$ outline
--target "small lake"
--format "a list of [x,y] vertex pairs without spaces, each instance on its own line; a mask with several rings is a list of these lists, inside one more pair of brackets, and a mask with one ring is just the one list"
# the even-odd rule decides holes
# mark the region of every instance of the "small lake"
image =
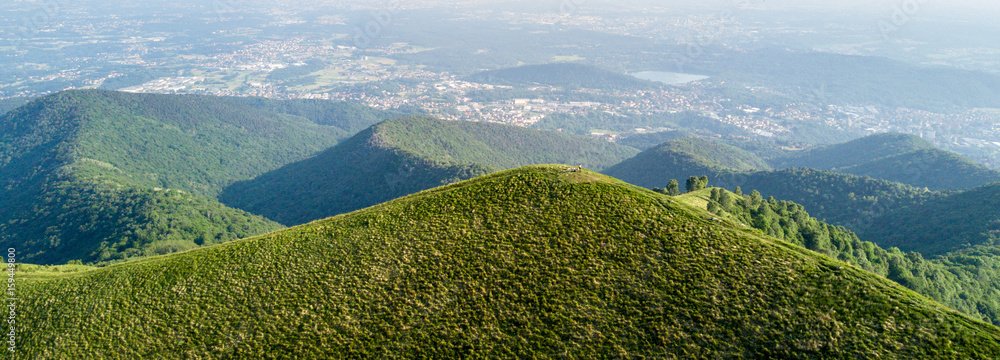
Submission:
[[653,71],[644,71],[628,74],[628,75],[645,80],[654,81],[673,85],[690,83],[690,82],[708,79],[709,76],[671,72]]

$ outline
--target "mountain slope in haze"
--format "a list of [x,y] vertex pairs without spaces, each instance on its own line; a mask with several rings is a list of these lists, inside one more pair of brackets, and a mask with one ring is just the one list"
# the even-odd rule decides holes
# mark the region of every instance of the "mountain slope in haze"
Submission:
[[805,167],[826,170],[856,166],[883,158],[917,151],[935,149],[932,144],[917,136],[895,133],[885,133],[865,137],[841,144],[831,145],[805,151],[776,161],[774,165],[778,168]]
[[775,161],[776,168],[795,167],[806,167],[864,176],[898,182],[918,187],[926,187],[932,190],[965,190],[1000,181],[1000,172],[985,167],[957,154],[935,148],[930,142],[913,135],[888,133],[869,136],[842,144],[833,145],[811,150]]
[[[693,155],[691,151],[680,149],[668,142],[660,147],[648,150],[605,171],[609,175],[639,186],[650,188],[664,188],[672,178],[683,184],[688,177],[708,176],[710,185],[733,189],[740,186],[746,193],[757,189],[765,198],[770,196],[795,202],[803,205],[819,218],[832,224],[855,229],[866,228],[875,216],[881,215],[896,207],[914,206],[940,194],[898,183],[846,174],[803,168],[763,171],[738,171],[720,165],[721,160],[708,156]],[[726,145],[700,140],[697,148],[704,149],[714,156],[731,158],[730,164],[734,163],[746,168],[753,156],[743,150]]]
[[375,126],[313,158],[292,164],[249,181],[237,183],[227,189],[220,198],[225,204],[265,216],[284,224],[299,224],[359,209],[423,190],[500,170],[533,164],[560,163],[583,164],[588,168],[603,169],[635,154],[638,150],[592,139],[489,123],[453,122],[424,117],[412,117],[391,120]]
[[630,91],[654,89],[660,87],[657,83],[640,79],[589,65],[573,63],[553,63],[555,64],[531,65],[482,72],[468,76],[467,81],[481,83],[522,87],[544,85],[574,89],[581,88],[600,89],[610,91]]
[[711,188],[688,193],[674,198],[679,201],[709,211],[718,216],[760,230],[769,235],[851,264],[894,281],[914,291],[978,319],[1000,325],[1000,303],[997,296],[1000,292],[1000,247],[978,247],[974,250],[953,253],[927,260],[918,253],[906,253],[897,248],[883,248],[869,241],[863,241],[848,229],[824,223],[810,216],[803,206],[787,201],[778,201],[773,198],[765,199],[757,192],[739,195],[720,188]]
[[280,229],[280,224],[222,205],[212,198],[227,184],[249,178],[306,157],[337,142],[347,130],[315,123],[311,119],[262,109],[269,100],[122,93],[107,91],[69,91],[38,99],[0,117],[0,241],[18,249],[22,260],[46,264],[57,264],[72,260],[99,262],[208,245]]
[[504,172],[418,194],[360,211],[262,237],[18,285],[24,313],[19,351],[36,358],[112,357],[311,358],[409,357],[448,358],[601,357],[878,358],[988,359],[1000,356],[1000,330],[943,307],[876,275],[725,221],[711,221],[712,215],[662,196],[588,171],[567,173],[564,166],[539,166]]
[[814,51],[790,51],[785,48],[767,48],[746,52],[720,53],[720,56],[708,56],[684,68],[693,73],[706,74],[725,81],[763,85],[791,96],[810,99],[822,104],[876,104],[892,109],[901,107],[938,112],[947,112],[962,108],[992,108],[1000,106],[1000,76],[990,73],[943,67],[922,66],[882,57],[846,55]]

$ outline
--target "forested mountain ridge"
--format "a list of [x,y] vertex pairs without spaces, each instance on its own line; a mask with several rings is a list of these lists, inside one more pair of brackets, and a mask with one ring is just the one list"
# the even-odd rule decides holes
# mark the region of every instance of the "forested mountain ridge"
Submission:
[[[428,358],[566,356],[598,358],[613,354],[644,357],[843,358],[897,358],[988,359],[1000,356],[1000,329],[959,314],[883,278],[728,221],[712,221],[713,215],[663,196],[586,170],[570,173],[565,165],[531,167],[503,172],[420,193],[371,208],[257,238],[20,284],[25,329],[19,350],[33,357],[128,356],[263,358],[277,353],[314,358],[415,356]],[[80,316],[99,308],[102,316]],[[197,331],[178,330],[197,323]]]
[[[220,205],[213,197],[225,186],[306,157],[337,142],[355,122],[378,121],[377,117],[397,115],[340,103],[327,104],[299,102],[315,119],[267,110],[266,106],[298,106],[269,100],[125,93],[108,91],[89,90],[64,92],[35,100],[0,117],[0,216],[0,241],[15,246],[25,261],[54,265],[72,260],[98,262],[182,250],[272,231],[282,227],[261,217]],[[326,116],[341,107],[361,116],[348,122]],[[317,124],[323,121],[346,128]]]
[[588,138],[490,123],[454,122],[425,117],[409,117],[383,122],[312,158],[292,164],[249,181],[237,183],[225,190],[220,199],[226,204],[268,217],[284,224],[295,225],[363,208],[419,191],[497,171],[531,164],[560,163],[582,164],[589,168],[603,169],[638,153],[635,149]]
[[915,135],[887,133],[874,135],[841,144],[826,146],[774,160],[772,164],[777,168],[794,167],[806,167],[864,176],[898,182],[918,187],[926,187],[932,190],[965,190],[1000,181],[1000,171],[993,170],[957,154],[936,148],[929,142]]
[[[360,111],[355,104],[337,103],[284,102],[261,99],[248,99],[185,95],[136,94],[109,91],[90,90],[65,92],[39,99],[4,116],[1,125],[5,127],[2,152],[23,152],[29,138],[38,144],[37,151],[55,151],[57,143],[74,158],[89,158],[113,165],[122,171],[116,181],[142,186],[180,189],[201,195],[214,196],[225,186],[235,181],[245,180],[288,163],[300,160],[326,148],[353,134],[347,132],[363,124],[362,128],[399,114],[374,110]],[[366,116],[340,120],[323,114],[335,113],[340,108]],[[268,110],[268,107],[315,115],[309,118]],[[16,167],[8,171],[25,173]]]

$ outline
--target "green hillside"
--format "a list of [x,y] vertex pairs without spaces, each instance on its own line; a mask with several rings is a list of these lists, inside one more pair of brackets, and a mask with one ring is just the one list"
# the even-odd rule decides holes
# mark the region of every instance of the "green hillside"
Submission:
[[359,209],[423,190],[505,169],[534,164],[557,163],[584,164],[587,168],[603,169],[635,154],[635,149],[587,138],[488,123],[453,122],[424,117],[413,117],[387,121],[362,132],[341,144],[312,158],[282,168],[249,181],[237,183],[227,189],[220,198],[224,203],[290,225],[299,224]]
[[882,246],[894,246],[909,251],[916,251],[928,256],[939,255],[978,246],[1000,246],[1000,184],[994,184],[963,192],[952,194],[923,204],[923,206],[900,208],[873,221],[879,226],[872,226],[860,231],[866,238],[877,239]]
[[631,91],[652,89],[660,87],[657,83],[640,79],[589,65],[573,63],[553,63],[555,64],[530,65],[498,70],[487,71],[474,74],[468,77],[467,81],[490,84],[522,87],[544,85],[574,89],[580,88],[599,89],[610,91]]
[[1000,326],[1000,247],[977,247],[975,251],[958,252],[929,260],[917,253],[905,253],[897,248],[884,249],[869,241],[862,241],[852,232],[842,227],[835,227],[810,216],[801,205],[790,202],[765,199],[756,192],[740,195],[718,188],[711,188],[688,193],[675,198],[679,201],[711,212],[717,216],[755,228],[775,237],[857,266],[867,271],[883,276],[917,292],[981,320]]
[[935,148],[932,144],[914,135],[896,134],[889,133],[870,136],[842,144],[823,147],[775,160],[774,165],[779,168],[792,167],[806,167],[877,178],[935,190],[961,190],[970,189],[990,183],[1000,181],[1000,172],[985,167],[957,154]]
[[[0,242],[17,248],[23,260],[48,264],[74,260],[97,262],[190,248],[273,231],[281,225],[222,205],[213,199],[227,184],[255,176],[306,157],[333,144],[358,125],[326,116],[342,106],[354,115],[363,113],[355,105],[304,103],[298,115],[264,109],[270,103],[277,110],[297,105],[266,100],[122,93],[107,91],[69,91],[38,99],[0,117],[0,204]],[[354,122],[375,121],[379,119],[361,117]],[[373,118],[380,113],[368,111]]]
[[152,259],[30,281],[19,286],[22,313],[19,351],[34,358],[289,358],[425,358],[628,357],[665,358],[895,358],[986,359],[1000,356],[1000,329],[963,316],[880,277],[731,223],[710,221],[713,216],[660,195],[590,172],[565,172],[565,166],[540,166],[508,171],[410,196],[376,207],[264,236]]

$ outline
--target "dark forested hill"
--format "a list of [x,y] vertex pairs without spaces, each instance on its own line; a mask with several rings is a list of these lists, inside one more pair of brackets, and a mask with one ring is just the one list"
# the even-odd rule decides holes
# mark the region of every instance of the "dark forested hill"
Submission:
[[544,85],[567,88],[581,88],[600,89],[610,91],[630,91],[651,89],[659,87],[657,83],[640,79],[627,75],[618,73],[588,65],[572,63],[553,63],[555,64],[531,65],[506,69],[487,71],[471,75],[466,80],[481,83],[522,87]]
[[564,166],[543,166],[513,170],[425,192],[360,211],[265,236],[182,253],[18,284],[23,320],[19,351],[32,358],[143,357],[265,358],[275,355],[310,358],[373,358],[396,357],[447,358],[605,357],[682,358],[883,358],[988,359],[1000,356],[1000,329],[966,317],[883,278],[728,221],[712,221],[713,215],[664,196],[587,171],[569,173]]
[[916,136],[900,134],[878,134],[846,143],[819,148],[773,161],[775,167],[808,167],[877,178],[937,190],[965,190],[1000,181],[1000,172],[985,167],[957,154],[935,148],[932,144]]
[[[304,158],[336,143],[361,123],[375,123],[380,117],[397,115],[335,103],[284,103],[267,100],[123,93],[107,91],[70,91],[38,99],[0,117],[0,240],[17,248],[24,261],[40,263],[60,263],[70,260],[103,261],[221,242],[281,228],[273,222],[221,205],[212,198],[233,181],[244,180]],[[340,106],[358,116],[342,120],[333,115]]]
[[313,158],[287,166],[250,181],[235,183],[220,196],[224,203],[265,216],[285,224],[299,224],[373,205],[422,190],[496,171],[531,164],[561,163],[584,164],[587,168],[604,169],[637,153],[635,149],[588,138],[487,123],[452,122],[423,117],[412,117],[387,121],[371,128]]

